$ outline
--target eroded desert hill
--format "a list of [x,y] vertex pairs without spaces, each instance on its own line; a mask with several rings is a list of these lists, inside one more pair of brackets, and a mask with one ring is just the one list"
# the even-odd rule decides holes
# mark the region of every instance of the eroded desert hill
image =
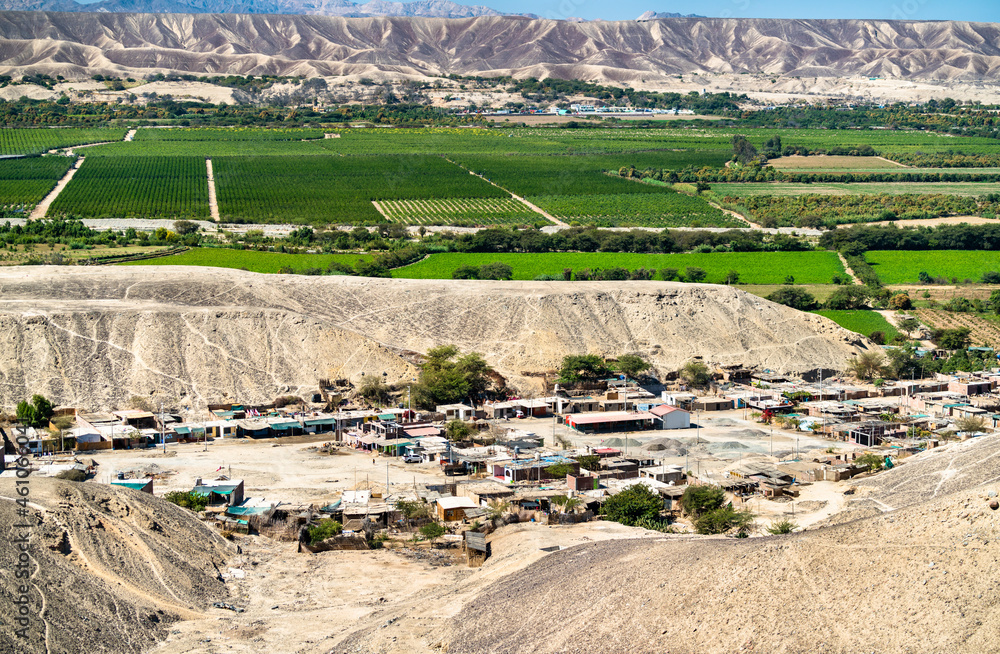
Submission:
[[725,286],[655,282],[510,282],[411,280],[264,275],[226,269],[158,266],[83,268],[61,267],[8,268],[0,271],[0,404],[9,406],[39,391],[58,403],[85,406],[123,405],[133,394],[198,406],[228,398],[249,402],[266,401],[286,392],[310,392],[321,378],[352,378],[385,372],[390,383],[414,377],[416,370],[406,354],[446,343],[480,353],[516,386],[530,387],[541,373],[555,369],[566,354],[595,353],[611,356],[627,352],[643,353],[661,371],[676,370],[692,357],[701,356],[708,362],[754,366],[791,373],[842,368],[847,359],[872,344],[824,318],[799,312]]
[[384,73],[400,76],[503,74],[611,81],[627,81],[685,73],[764,73],[794,77],[838,77],[855,75],[937,80],[990,80],[1000,71],[1000,25],[991,23],[872,20],[805,20],[680,18],[642,22],[568,22],[499,15],[452,19],[400,17],[354,18],[296,15],[65,13],[38,12],[0,12],[0,72],[19,74],[30,71],[81,78],[96,72],[139,75],[153,71],[177,71],[200,74],[361,75]]

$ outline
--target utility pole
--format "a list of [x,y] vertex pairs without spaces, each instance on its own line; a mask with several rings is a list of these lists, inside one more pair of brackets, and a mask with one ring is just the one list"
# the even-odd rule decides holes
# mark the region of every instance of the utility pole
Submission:
[[160,414],[160,427],[161,443],[163,448],[163,452],[166,453],[165,433],[164,426],[163,404],[161,401]]

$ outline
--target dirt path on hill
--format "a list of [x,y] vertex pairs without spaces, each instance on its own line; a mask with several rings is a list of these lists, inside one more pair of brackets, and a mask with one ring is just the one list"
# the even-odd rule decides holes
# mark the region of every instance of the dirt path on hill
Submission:
[[862,283],[850,267],[846,259],[842,254],[838,252],[838,256],[846,272],[851,278],[853,283],[857,285],[862,285]]

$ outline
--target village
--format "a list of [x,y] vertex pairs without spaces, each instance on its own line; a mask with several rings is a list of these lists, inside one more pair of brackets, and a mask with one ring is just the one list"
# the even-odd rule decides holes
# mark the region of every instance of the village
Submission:
[[[4,432],[6,441],[28,441],[34,474],[111,484],[170,498],[197,497],[193,507],[226,534],[260,534],[299,543],[300,551],[366,549],[396,540],[454,549],[473,564],[489,551],[483,533],[511,521],[551,525],[600,520],[606,500],[637,485],[662,500],[660,528],[693,532],[695,522],[681,510],[681,500],[689,486],[717,486],[732,504],[755,515],[759,529],[783,519],[798,529],[820,524],[841,509],[852,478],[876,473],[949,439],[977,437],[996,427],[1000,414],[999,372],[941,375],[934,378],[876,385],[852,382],[840,377],[807,381],[773,373],[731,368],[715,370],[712,383],[697,394],[680,381],[645,387],[615,376],[583,390],[563,390],[557,384],[547,396],[437,406],[434,412],[419,412],[405,405],[366,408],[345,392],[322,391],[306,401],[265,406],[213,405],[200,414],[130,409],[103,413],[56,407],[49,430],[18,426]],[[318,529],[323,525],[337,525],[334,533]]]

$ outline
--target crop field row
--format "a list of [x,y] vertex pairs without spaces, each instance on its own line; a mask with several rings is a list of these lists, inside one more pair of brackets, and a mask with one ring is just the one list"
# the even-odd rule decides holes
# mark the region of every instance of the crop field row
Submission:
[[96,218],[144,218],[148,217],[171,218],[208,218],[209,214],[207,177],[205,161],[198,157],[128,158],[88,158],[49,208],[48,216],[71,215]]
[[462,223],[473,225],[494,225],[534,223],[540,221],[548,223],[543,217],[526,207],[522,202],[509,198],[463,198],[400,200],[384,200],[379,202],[384,214],[392,222],[417,225],[456,225]]
[[439,157],[412,156],[353,157],[297,157],[218,158],[213,160],[220,215],[223,220],[231,222],[272,222],[369,224],[383,221],[382,217],[372,204],[373,200],[468,198],[507,198],[506,193]]
[[822,195],[851,195],[874,194],[902,195],[907,194],[940,194],[973,197],[1000,192],[1000,184],[981,182],[934,182],[930,183],[912,182],[888,183],[824,183],[804,184],[780,182],[766,182],[762,183],[721,183],[712,185],[712,190],[722,196],[746,197],[751,196],[795,196],[815,194]]
[[527,199],[559,219],[603,226],[654,226],[658,227],[679,226],[747,226],[742,221],[732,218],[710,205],[702,198],[690,196],[665,188],[662,193],[652,194],[648,193],[600,195],[548,196],[532,196]]
[[877,331],[883,333],[885,342],[890,341],[901,333],[879,313],[872,310],[818,310],[812,312],[830,319],[845,329],[867,336]]
[[351,266],[361,261],[371,260],[371,255],[353,254],[293,254],[217,248],[194,248],[180,254],[140,261],[124,263],[118,265],[178,265],[234,268],[263,273],[278,273],[281,269],[286,267],[298,272],[314,269],[326,270],[333,262]]
[[882,250],[866,252],[866,257],[884,284],[890,285],[919,283],[920,273],[924,272],[933,278],[942,277],[950,281],[955,279],[959,282],[966,280],[978,281],[985,272],[1000,271],[1000,252],[990,251],[941,250],[935,251],[888,251]]
[[227,128],[148,128],[136,130],[135,142],[154,142],[177,141],[197,142],[214,141],[228,142],[235,141],[260,142],[316,140],[324,138],[324,130],[314,129],[301,129]]
[[83,144],[122,140],[126,133],[126,129],[94,128],[40,128],[28,129],[0,128],[0,155],[18,155],[41,154],[53,149]]
[[33,206],[43,199],[73,164],[74,160],[70,157],[51,156],[47,157],[33,157],[21,159],[0,160],[0,206]]
[[660,270],[673,267],[683,275],[687,267],[702,268],[706,274],[705,282],[721,284],[729,271],[737,271],[740,283],[755,284],[781,284],[787,275],[792,275],[797,283],[810,284],[828,284],[833,275],[844,275],[844,270],[836,254],[831,252],[807,252],[644,254],[614,253],[553,253],[531,254],[451,253],[434,254],[416,263],[393,270],[393,277],[417,279],[449,279],[455,269],[466,265],[477,266],[496,261],[511,265],[514,280],[530,280],[542,275],[554,275],[562,277],[566,268],[574,271],[621,268],[632,271],[641,268]]
[[936,329],[945,329],[968,328],[970,332],[970,339],[974,346],[987,346],[997,348],[1000,344],[1000,328],[994,322],[973,314],[927,309],[919,309],[914,313],[923,324]]

